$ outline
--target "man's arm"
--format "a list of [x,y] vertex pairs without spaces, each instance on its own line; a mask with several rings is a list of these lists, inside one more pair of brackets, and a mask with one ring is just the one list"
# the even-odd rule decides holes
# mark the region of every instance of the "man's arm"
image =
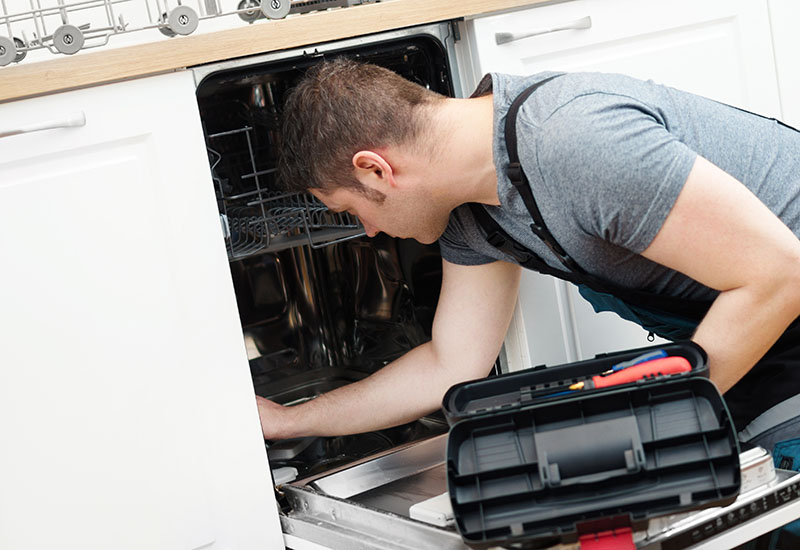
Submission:
[[285,408],[259,397],[258,402],[263,432],[266,439],[279,439],[310,435],[338,435],[371,431],[412,421],[439,408],[444,394],[449,387],[456,383],[485,376],[490,370],[501,346],[511,318],[519,286],[520,268],[512,263],[496,262],[479,266],[459,266],[443,260],[443,282],[434,320],[431,341],[417,347],[365,379],[337,389],[300,405]]
[[697,157],[683,189],[661,229],[643,255],[648,258],[685,274],[709,287],[722,291],[692,338],[708,352],[711,378],[722,392],[727,391],[761,358],[791,322],[800,315],[800,241],[762,202],[737,180],[702,157]]

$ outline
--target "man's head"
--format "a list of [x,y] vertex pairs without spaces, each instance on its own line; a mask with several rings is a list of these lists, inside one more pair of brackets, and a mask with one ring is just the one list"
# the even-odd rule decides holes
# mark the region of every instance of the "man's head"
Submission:
[[[298,192],[309,190],[335,208],[356,210],[365,223],[364,208],[356,208],[350,203],[359,202],[368,208],[380,206],[386,198],[386,185],[394,185],[395,179],[392,163],[386,153],[390,151],[421,152],[427,145],[429,108],[445,98],[384,68],[340,58],[313,66],[286,98],[283,114],[283,140],[278,178],[282,187],[289,191]],[[358,196],[345,200],[339,198],[351,194]]]

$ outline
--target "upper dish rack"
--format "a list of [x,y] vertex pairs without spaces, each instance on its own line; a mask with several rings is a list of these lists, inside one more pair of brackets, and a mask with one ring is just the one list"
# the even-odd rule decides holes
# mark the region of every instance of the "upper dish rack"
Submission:
[[[30,0],[26,6],[22,0],[0,0],[0,67],[22,61],[29,51],[46,49],[55,54],[71,55],[87,49],[104,46],[108,43],[111,36],[156,28],[167,37],[192,34],[197,28],[201,20],[236,13],[243,17],[248,10],[238,9],[222,12],[218,0],[190,0],[195,6],[191,6],[180,0]],[[290,0],[274,0],[285,8],[282,17],[290,10]]]
[[[254,128],[247,126],[235,130],[207,135],[208,151],[212,174],[217,194],[221,219],[229,258],[236,260],[262,253],[275,251],[307,244],[314,248],[318,248],[364,235],[364,230],[356,217],[346,213],[334,213],[310,193],[288,193],[276,191],[267,185],[267,180],[274,179],[275,167],[262,170],[257,169],[256,155],[251,137]],[[245,150],[234,150],[224,153],[214,147],[214,142],[220,138],[236,140]]]
[[288,15],[344,7],[376,1],[372,0],[0,0],[0,67],[22,61],[29,51],[45,49],[54,54],[72,55],[86,49],[105,46],[112,36],[150,29],[156,29],[167,37],[193,34],[203,21],[233,15],[247,23],[252,23],[260,19],[282,19]]

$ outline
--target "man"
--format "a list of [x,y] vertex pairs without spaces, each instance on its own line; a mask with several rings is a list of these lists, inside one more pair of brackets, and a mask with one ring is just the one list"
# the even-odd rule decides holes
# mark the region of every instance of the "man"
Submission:
[[[764,432],[761,413],[771,411],[772,444],[800,431],[794,398],[800,391],[800,333],[796,328],[800,302],[800,133],[776,122],[673,89],[619,75],[579,74],[486,77],[471,99],[443,98],[380,67],[339,59],[313,67],[286,101],[281,179],[289,191],[309,190],[331,209],[356,214],[371,237],[379,232],[429,243],[439,240],[443,261],[443,283],[430,340],[366,379],[293,408],[258,399],[263,431],[267,439],[367,431],[411,421],[440,407],[442,396],[452,384],[487,375],[499,350],[512,315],[522,263],[559,275],[573,273],[597,309],[612,309],[662,335],[690,337],[708,352],[711,378],[727,397],[739,429],[751,438]],[[540,86],[520,103],[513,128],[505,130],[508,108],[522,92],[537,82]],[[506,173],[515,148],[522,169]],[[546,229],[530,230],[538,208]]]

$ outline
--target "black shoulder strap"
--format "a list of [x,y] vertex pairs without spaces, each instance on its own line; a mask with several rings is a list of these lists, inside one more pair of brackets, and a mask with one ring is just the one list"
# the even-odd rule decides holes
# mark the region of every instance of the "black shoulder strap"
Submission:
[[511,182],[520,194],[532,218],[531,229],[544,243],[559,260],[568,271],[581,274],[587,273],[566,252],[556,240],[546,225],[534,197],[527,178],[519,160],[517,141],[516,124],[517,114],[523,103],[529,98],[531,94],[543,85],[561,75],[557,73],[530,86],[518,96],[510,106],[505,119],[504,135],[509,159],[509,165],[506,169],[506,173]]

